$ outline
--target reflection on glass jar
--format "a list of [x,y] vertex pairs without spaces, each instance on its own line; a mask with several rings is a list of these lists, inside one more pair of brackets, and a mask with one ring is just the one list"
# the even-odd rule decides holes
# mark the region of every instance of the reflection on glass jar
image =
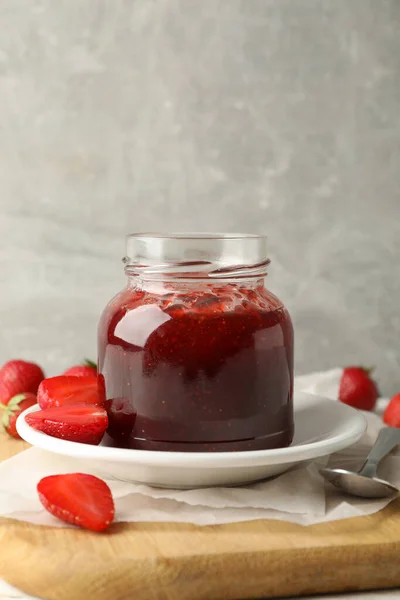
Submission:
[[293,437],[293,330],[289,314],[280,301],[264,287],[264,280],[268,263],[265,237],[249,235],[177,235],[137,234],[128,237],[126,268],[129,284],[106,307],[99,324],[99,369],[104,378],[110,426],[106,440],[111,445],[151,450],[186,451],[229,451],[252,450],[288,446]]

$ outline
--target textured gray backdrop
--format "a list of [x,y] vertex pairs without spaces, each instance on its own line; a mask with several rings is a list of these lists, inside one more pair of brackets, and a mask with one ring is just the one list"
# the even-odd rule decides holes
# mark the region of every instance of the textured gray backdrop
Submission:
[[292,310],[297,334],[296,361],[299,372],[353,362],[377,365],[384,392],[400,389],[400,223],[400,1],[387,0],[0,0],[0,264],[1,360],[16,356],[38,359],[52,374],[84,356],[95,356],[96,324],[103,305],[124,283],[121,259],[125,232],[139,230],[215,230],[263,232],[269,234],[272,263],[268,284]]

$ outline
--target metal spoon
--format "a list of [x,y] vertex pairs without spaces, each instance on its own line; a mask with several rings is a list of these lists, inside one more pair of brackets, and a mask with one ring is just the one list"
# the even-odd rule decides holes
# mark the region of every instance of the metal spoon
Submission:
[[377,468],[381,460],[398,444],[400,444],[400,428],[385,427],[380,432],[374,445],[360,470],[355,472],[337,468],[325,468],[320,470],[321,475],[332,484],[336,487],[352,495],[367,498],[381,498],[399,493],[399,489],[388,482],[377,477]]

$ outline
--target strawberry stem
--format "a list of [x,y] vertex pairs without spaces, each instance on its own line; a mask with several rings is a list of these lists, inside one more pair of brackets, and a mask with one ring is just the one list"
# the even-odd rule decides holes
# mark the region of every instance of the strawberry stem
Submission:
[[7,405],[5,405],[1,403],[0,404],[0,409],[3,410],[7,410]]

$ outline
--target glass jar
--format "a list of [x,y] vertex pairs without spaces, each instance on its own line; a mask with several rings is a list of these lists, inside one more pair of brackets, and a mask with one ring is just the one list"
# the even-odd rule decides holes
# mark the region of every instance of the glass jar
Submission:
[[127,286],[106,307],[99,324],[99,372],[105,387],[109,426],[105,440],[109,445],[149,450],[178,451],[240,451],[283,447],[291,444],[293,433],[293,329],[289,314],[282,304],[264,285],[268,261],[265,236],[234,234],[174,234],[166,235],[149,233],[128,235],[125,269],[128,279]]

